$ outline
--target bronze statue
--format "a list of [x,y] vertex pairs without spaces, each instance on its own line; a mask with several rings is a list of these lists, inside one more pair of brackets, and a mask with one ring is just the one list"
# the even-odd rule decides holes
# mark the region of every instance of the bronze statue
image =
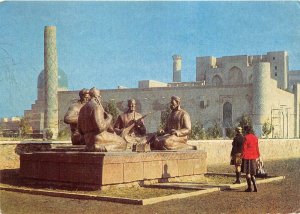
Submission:
[[86,145],[86,151],[99,151],[103,152],[108,151],[122,151],[126,149],[126,141],[121,137],[113,133],[107,131],[111,125],[112,120],[112,116],[106,112],[105,112],[103,107],[101,103],[101,97],[100,92],[97,88],[92,88],[89,92],[91,100],[82,107],[79,113],[78,124],[78,128],[79,132],[83,135]]
[[81,91],[80,89],[79,95],[80,99],[75,103],[71,104],[71,105],[66,113],[64,117],[64,121],[65,123],[70,125],[71,133],[71,140],[73,145],[83,145],[85,144],[84,139],[79,132],[77,127],[78,119],[79,112],[83,105],[88,102],[90,98],[88,89],[82,89]]
[[140,113],[136,112],[136,102],[134,99],[130,99],[129,101],[128,99],[128,110],[122,114],[118,116],[118,117],[114,125],[114,131],[119,135],[125,139],[128,144],[126,145],[130,148],[135,144],[142,143],[146,143],[147,141],[146,130],[143,119],[146,116],[142,116]]
[[195,147],[187,144],[188,136],[191,131],[191,122],[189,114],[180,107],[180,98],[176,96],[172,96],[170,103],[171,112],[167,120],[165,129],[159,131],[159,135],[151,144],[151,150],[183,150],[196,149]]

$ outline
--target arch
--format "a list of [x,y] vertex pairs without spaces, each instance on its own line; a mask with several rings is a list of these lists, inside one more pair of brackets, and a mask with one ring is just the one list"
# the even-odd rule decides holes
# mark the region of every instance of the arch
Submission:
[[249,77],[248,82],[251,83],[253,82],[253,77],[252,73]]
[[235,66],[231,68],[228,73],[228,82],[230,85],[243,84],[243,79],[242,70],[239,68]]
[[212,86],[222,86],[223,84],[223,82],[220,76],[219,75],[215,75],[212,79]]
[[223,127],[228,128],[232,127],[232,104],[230,102],[226,102],[225,104],[224,102],[223,109]]

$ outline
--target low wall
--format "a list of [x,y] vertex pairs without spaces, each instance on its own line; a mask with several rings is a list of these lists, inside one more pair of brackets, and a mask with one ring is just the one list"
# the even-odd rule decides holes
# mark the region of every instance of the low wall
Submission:
[[[259,144],[261,155],[264,161],[280,159],[300,158],[300,139],[260,139]],[[207,165],[220,164],[228,164],[230,160],[230,153],[232,146],[232,140],[208,140],[206,141],[189,141],[189,144],[196,145],[199,150],[203,150],[207,152]],[[0,169],[5,169],[20,168],[19,157],[15,152],[17,145],[25,142],[15,141],[0,141]],[[50,145],[71,145],[71,142],[65,141],[67,142],[55,142]]]
[[[261,156],[264,161],[273,160],[295,158],[300,158],[300,139],[259,139],[259,147]],[[198,150],[203,150],[207,152],[207,165],[220,164],[229,164],[230,160],[230,154],[232,147],[232,140],[208,140],[206,141],[189,141],[189,144],[197,146]]]

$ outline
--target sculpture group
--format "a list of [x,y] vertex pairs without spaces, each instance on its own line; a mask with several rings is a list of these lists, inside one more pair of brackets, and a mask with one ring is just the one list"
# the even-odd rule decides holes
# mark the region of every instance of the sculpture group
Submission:
[[188,113],[180,107],[180,98],[176,96],[171,96],[170,105],[171,112],[167,120],[164,129],[160,130],[156,133],[147,133],[144,121],[146,115],[142,115],[136,111],[136,102],[133,98],[128,100],[128,110],[119,116],[114,124],[112,122],[112,115],[105,111],[101,103],[101,91],[95,88],[91,88],[90,90],[82,89],[79,93],[80,100],[70,106],[64,118],[64,122],[70,125],[71,131],[71,139],[73,145],[86,145],[86,151],[97,151],[101,152],[114,151],[123,151],[128,148],[132,148],[137,145],[150,145],[151,150],[189,150],[196,149],[192,146],[187,144],[188,136],[191,131],[191,121]]

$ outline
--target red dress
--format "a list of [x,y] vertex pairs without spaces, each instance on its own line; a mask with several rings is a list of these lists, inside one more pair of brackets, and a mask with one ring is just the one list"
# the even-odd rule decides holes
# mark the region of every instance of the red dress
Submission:
[[256,159],[260,156],[258,144],[258,139],[255,135],[250,133],[250,134],[245,135],[245,141],[243,145],[243,152],[242,156],[244,159],[251,160]]

